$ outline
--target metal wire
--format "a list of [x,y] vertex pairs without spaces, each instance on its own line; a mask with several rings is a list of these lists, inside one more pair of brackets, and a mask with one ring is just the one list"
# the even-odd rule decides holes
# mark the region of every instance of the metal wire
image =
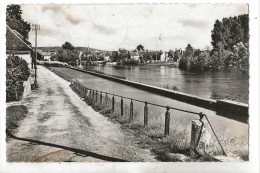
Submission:
[[168,109],[172,109],[175,110],[192,114],[199,115],[201,120],[204,116],[205,117],[210,126],[211,129],[221,148],[223,152],[223,155],[227,155],[225,151],[216,134],[207,116],[201,112],[200,113],[196,112],[189,111],[173,107],[167,106],[165,106],[149,102],[136,99],[123,96],[107,92],[97,90],[89,88],[88,88],[84,86],[76,79],[72,78],[69,76],[62,74],[62,73],[55,70],[49,67],[45,67],[59,76],[61,76],[66,79],[66,78],[70,80],[67,81],[71,81],[72,84],[75,83],[80,86],[81,86],[87,89],[88,90],[97,91],[95,92],[105,93],[110,95],[119,97],[132,100],[135,101],[145,103],[156,106],[166,108],[168,111]]

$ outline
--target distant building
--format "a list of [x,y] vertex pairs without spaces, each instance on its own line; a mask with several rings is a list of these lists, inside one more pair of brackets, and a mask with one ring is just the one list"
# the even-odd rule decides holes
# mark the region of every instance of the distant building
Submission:
[[169,58],[168,53],[164,51],[163,51],[161,55],[160,56],[160,61],[163,62],[168,62]]
[[109,61],[110,57],[110,53],[106,52],[104,54],[104,59],[105,61]]
[[6,26],[6,53],[7,57],[11,55],[16,56],[18,56],[25,60],[29,65],[30,70],[31,69],[33,68],[33,64],[31,54],[32,50],[31,43],[26,39],[19,33],[15,30],[12,30],[7,24]]
[[138,60],[139,60],[140,56],[139,56],[138,52],[130,52],[131,59]]
[[54,52],[42,52],[42,56],[44,57],[44,60],[50,61],[51,56],[55,54]]
[[[42,56],[42,60],[49,61],[50,61],[51,56],[55,54],[55,52],[49,51],[42,51],[41,49],[37,49],[37,53],[41,55]],[[37,58],[38,60],[38,57]]]

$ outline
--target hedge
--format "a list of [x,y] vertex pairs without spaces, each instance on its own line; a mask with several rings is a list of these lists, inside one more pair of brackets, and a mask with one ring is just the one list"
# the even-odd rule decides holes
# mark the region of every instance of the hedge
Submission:
[[23,82],[27,80],[30,75],[30,70],[26,61],[17,56],[9,56],[6,60],[6,101],[8,102],[15,101],[19,101],[23,93],[24,88],[23,86]]

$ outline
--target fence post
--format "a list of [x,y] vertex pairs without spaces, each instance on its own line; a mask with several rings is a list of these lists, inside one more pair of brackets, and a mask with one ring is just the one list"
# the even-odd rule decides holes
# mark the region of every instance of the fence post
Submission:
[[94,90],[92,90],[92,103],[94,103]]
[[108,96],[106,92],[105,99],[105,108],[107,108],[108,104],[107,105],[108,100]]
[[98,91],[96,91],[96,104],[98,101]]
[[87,102],[88,98],[88,91],[89,91],[86,87],[85,90],[86,88],[85,93],[85,102]]
[[84,85],[84,94],[86,98],[87,90],[87,89]]
[[121,96],[121,116],[123,116],[123,98]]
[[100,106],[102,106],[102,92],[101,90],[100,97]]
[[145,101],[144,112],[144,127],[146,127],[148,122],[148,108],[147,103],[148,105],[147,101]]
[[114,112],[114,103],[115,101],[114,96],[113,94],[112,101],[112,112]]
[[133,119],[133,102],[131,98],[130,107],[130,121],[134,120]]
[[166,107],[167,110],[165,114],[165,136],[168,136],[169,134],[169,129],[170,121],[170,117],[169,106]]

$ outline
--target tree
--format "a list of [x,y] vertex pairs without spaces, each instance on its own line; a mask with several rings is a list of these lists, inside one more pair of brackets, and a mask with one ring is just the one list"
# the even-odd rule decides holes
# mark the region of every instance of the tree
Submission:
[[63,49],[74,50],[75,48],[71,43],[67,42],[65,42],[62,46]]
[[233,17],[225,18],[222,19],[222,21],[216,20],[212,31],[211,32],[211,36],[212,40],[211,45],[212,43],[213,48],[216,48],[218,43],[221,42],[226,50],[231,50],[233,46],[238,44],[239,42],[248,43],[249,37],[249,19],[248,14],[244,14],[246,15],[241,15]]
[[193,56],[193,48],[189,43],[185,49],[184,56],[184,57],[188,57],[186,58],[191,57]]
[[22,12],[20,5],[8,5],[6,11],[7,9],[6,16],[6,22],[9,27],[14,30],[15,30],[21,34],[24,38],[28,38],[28,34],[31,29],[30,24],[23,20],[21,16]]
[[136,49],[139,51],[142,51],[140,50],[144,51],[144,46],[140,44],[141,45],[138,45]]

